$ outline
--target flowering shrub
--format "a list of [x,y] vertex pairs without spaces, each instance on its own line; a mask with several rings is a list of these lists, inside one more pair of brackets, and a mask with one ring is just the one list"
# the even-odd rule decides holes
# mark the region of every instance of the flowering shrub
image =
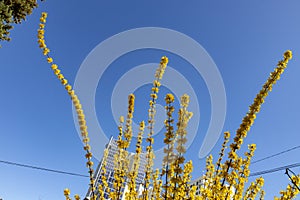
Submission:
[[[130,145],[132,137],[132,121],[134,110],[134,106],[135,96],[131,93],[128,98],[128,111],[125,123],[123,117],[120,118],[119,132],[117,144],[118,146],[118,151],[115,156],[114,169],[114,184],[112,190],[109,187],[105,176],[106,172],[106,159],[109,154],[106,148],[101,168],[102,177],[102,185],[95,183],[93,169],[92,154],[90,150],[88,132],[84,113],[79,100],[72,87],[49,55],[50,50],[46,46],[44,37],[47,14],[42,12],[41,23],[38,32],[38,43],[44,54],[54,73],[64,86],[71,98],[77,113],[82,139],[86,153],[87,165],[89,171],[91,200],[104,199],[104,192],[109,193],[109,198],[114,200],[121,199],[123,195],[121,191],[126,181],[128,189],[125,193],[125,200],[133,200],[137,199],[142,200],[153,199],[160,200],[162,199],[169,200],[173,199],[178,200],[185,199],[189,200],[218,199],[232,199],[236,200],[245,199],[263,199],[265,193],[262,189],[264,182],[264,178],[260,177],[246,187],[250,173],[249,167],[256,148],[255,144],[248,145],[248,151],[242,156],[238,154],[242,144],[254,121],[266,97],[287,66],[288,61],[292,58],[292,51],[286,51],[282,60],[278,62],[277,66],[259,92],[250,107],[240,126],[237,130],[232,143],[228,145],[230,138],[230,132],[224,132],[224,141],[217,160],[215,164],[211,155],[207,158],[206,165],[206,171],[203,177],[203,183],[200,187],[200,193],[196,195],[196,186],[190,186],[191,173],[193,169],[192,161],[185,162],[184,155],[186,151],[185,144],[187,141],[186,137],[187,133],[186,129],[192,113],[188,111],[189,99],[188,95],[183,95],[180,100],[180,108],[178,112],[178,118],[175,130],[173,114],[175,110],[173,106],[174,98],[173,94],[167,94],[165,98],[166,106],[165,105],[167,119],[164,122],[166,131],[164,141],[166,145],[164,149],[165,157],[164,157],[161,170],[153,170],[153,163],[154,155],[153,148],[154,138],[153,138],[156,107],[156,102],[162,78],[168,62],[168,57],[162,57],[158,68],[155,74],[155,78],[151,92],[149,104],[148,126],[149,132],[146,138],[148,144],[146,148],[146,165],[144,182],[142,184],[143,188],[142,195],[137,191],[136,181],[140,158],[142,151],[142,141],[144,133],[145,121],[140,122],[140,126],[136,146],[136,154],[134,155],[133,168],[129,168],[128,153],[127,149]],[[295,198],[298,192],[297,188],[289,184],[286,190],[280,192],[281,197],[275,197],[275,199],[291,199]],[[292,179],[295,185],[300,185],[300,176],[293,176]],[[71,199],[69,189],[65,189],[64,194],[67,200]],[[223,161],[225,150],[229,145],[229,149],[227,160]],[[75,200],[81,199],[78,195],[74,195]]]

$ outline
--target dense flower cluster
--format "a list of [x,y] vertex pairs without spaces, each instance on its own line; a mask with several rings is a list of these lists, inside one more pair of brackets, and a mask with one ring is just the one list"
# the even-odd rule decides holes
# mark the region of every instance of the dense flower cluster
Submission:
[[[121,117],[120,122],[119,128],[118,147],[118,151],[116,155],[114,157],[114,184],[113,186],[114,190],[110,192],[110,198],[115,199],[120,199],[121,195],[122,195],[121,191],[124,186],[124,181],[125,183],[126,176],[129,172],[128,171],[129,168],[128,151],[126,151],[130,144],[132,136],[132,121],[134,110],[135,95],[131,94],[128,97],[128,110],[126,122],[126,128],[124,133],[122,125],[123,121],[123,117]],[[124,140],[123,138],[124,135]]]
[[166,110],[167,118],[165,121],[165,126],[166,130],[165,135],[164,142],[166,146],[164,149],[165,156],[163,160],[163,166],[161,174],[161,176],[165,175],[165,185],[164,183],[165,192],[163,195],[166,199],[170,196],[171,188],[170,182],[169,178],[173,176],[174,170],[169,164],[173,162],[175,154],[174,153],[175,136],[173,124],[174,124],[174,120],[172,116],[172,115],[174,111],[175,110],[173,105],[172,104],[174,101],[174,96],[171,94],[167,94],[165,98],[165,101],[167,105],[165,106]]
[[135,199],[138,195],[137,187],[136,183],[136,179],[138,175],[138,172],[140,160],[141,149],[142,139],[144,132],[145,124],[143,120],[140,124],[139,131],[137,139],[136,148],[136,153],[134,156],[133,166],[131,171],[130,171],[128,176],[129,180],[128,187],[128,192],[125,193],[126,200],[130,200]]
[[103,160],[102,159],[101,174],[101,180],[102,184],[99,184],[98,187],[99,198],[100,200],[104,200],[104,196],[105,192],[110,193],[110,187],[109,189],[107,179],[105,175],[106,175],[106,167],[108,154],[108,150],[107,147],[104,151]]
[[[85,118],[82,107],[79,100],[72,87],[49,55],[50,50],[47,48],[44,37],[47,14],[43,13],[40,20],[41,22],[38,32],[38,41],[39,45],[51,66],[54,73],[64,86],[71,98],[77,113],[83,142],[87,160],[87,166],[89,170],[90,178],[91,200],[104,199],[104,192],[109,193],[112,200],[119,200],[122,196],[121,192],[127,183],[128,190],[125,193],[125,200],[172,200],[205,200],[214,199],[218,200],[229,199],[237,200],[246,199],[254,199],[257,197],[262,200],[265,193],[262,189],[265,180],[261,177],[246,186],[250,172],[249,167],[256,148],[255,144],[248,145],[248,151],[241,155],[238,152],[254,121],[266,97],[286,67],[288,62],[292,57],[292,52],[288,51],[284,53],[284,58],[279,63],[255,98],[240,126],[237,130],[232,143],[228,145],[230,138],[230,132],[224,132],[224,141],[217,160],[215,164],[212,155],[208,156],[206,162],[206,171],[202,178],[202,183],[198,189],[190,184],[193,165],[191,161],[186,162],[184,157],[188,123],[193,114],[187,110],[189,102],[189,96],[185,94],[180,99],[180,108],[178,112],[177,130],[175,132],[174,127],[173,113],[175,109],[173,106],[175,99],[172,94],[167,94],[165,98],[167,119],[164,121],[166,131],[164,140],[165,146],[164,151],[165,155],[162,165],[162,170],[152,170],[154,156],[153,149],[154,137],[153,139],[156,108],[155,107],[161,81],[168,62],[168,57],[162,57],[159,67],[156,71],[149,103],[148,127],[149,131],[146,140],[149,144],[146,148],[146,156],[147,160],[142,194],[138,192],[136,182],[142,148],[143,137],[145,125],[144,121],[140,122],[140,126],[138,135],[133,163],[129,163],[126,149],[130,146],[132,135],[132,122],[135,96],[131,93],[128,98],[128,111],[125,124],[123,116],[120,118],[119,133],[117,144],[118,144],[118,151],[115,156],[114,169],[114,183],[111,191],[109,187],[105,176],[106,172],[106,161],[108,154],[108,149],[105,150],[101,169],[102,177],[102,185],[97,185],[93,178],[93,167],[92,157]],[[280,192],[281,196],[274,199],[279,200],[289,200],[294,198],[299,193],[300,177],[295,175],[291,178],[293,185],[288,185],[286,190]],[[70,190],[65,188],[64,193],[66,200],[70,200]],[[226,148],[229,146],[229,151],[226,159],[224,159]],[[75,200],[81,199],[78,195],[74,195]],[[96,185],[99,191],[95,191]],[[132,164],[133,168],[128,166]]]
[[[163,186],[164,191],[162,194],[162,199],[182,199],[193,194],[189,191],[191,187],[187,186],[190,181],[191,176],[190,175],[193,169],[191,160],[184,165],[185,159],[183,155],[185,153],[185,149],[184,145],[188,139],[185,138],[186,134],[186,129],[188,122],[192,115],[192,113],[187,111],[189,100],[189,96],[185,94],[181,98],[181,107],[179,110],[178,117],[177,129],[175,133],[173,125],[174,121],[172,114],[175,109],[172,105],[174,101],[174,96],[171,94],[167,94],[165,98],[166,104],[167,104],[166,109],[167,119],[165,120],[165,124],[166,130],[164,142],[167,146],[164,150],[165,156],[163,162],[163,166],[161,176],[165,176],[165,183]],[[175,144],[175,140],[177,144],[176,149],[176,153],[174,148]]]
[[165,71],[165,69],[168,63],[168,58],[164,56],[164,57],[161,58],[160,64],[157,70],[156,69],[155,78],[156,78],[153,83],[152,92],[150,95],[151,98],[149,102],[150,107],[148,111],[148,127],[149,131],[147,139],[148,145],[146,149],[147,154],[146,155],[147,161],[145,173],[145,177],[143,187],[145,188],[143,192],[143,199],[148,199],[149,193],[148,189],[150,185],[151,175],[153,172],[153,164],[154,154],[152,145],[153,145],[154,140],[153,136],[154,132],[154,128],[155,120],[154,120],[156,112],[156,100],[158,97],[157,95],[159,91],[159,87],[162,86],[160,82],[162,78]]
[[[292,179],[292,181],[293,185],[289,184],[286,189],[287,190],[284,190],[280,191],[281,196],[279,197],[275,197],[274,200],[289,200],[295,198],[300,191],[299,192],[300,178],[299,174],[298,176],[293,175],[291,179]],[[298,188],[296,187],[294,186],[298,186]]]
[[[93,175],[93,163],[91,160],[92,157],[91,148],[89,144],[89,140],[87,127],[84,112],[81,104],[71,85],[70,84],[69,85],[67,80],[61,72],[61,70],[59,69],[57,64],[55,64],[53,58],[49,56],[50,51],[47,47],[45,41],[44,32],[45,34],[45,26],[47,15],[47,13],[43,12],[39,22],[41,22],[39,26],[38,33],[38,39],[39,47],[43,50],[43,54],[47,57],[47,61],[51,66],[51,68],[56,76],[60,81],[63,86],[64,86],[68,93],[76,110],[77,115],[81,133],[83,143],[85,144],[84,149],[86,152],[85,156],[87,160],[87,164],[88,170],[90,177],[90,185],[94,199],[96,199],[95,194],[94,196],[95,190],[95,183]],[[65,195],[67,200],[71,198],[69,196],[70,192],[68,188],[64,191],[64,195]]]

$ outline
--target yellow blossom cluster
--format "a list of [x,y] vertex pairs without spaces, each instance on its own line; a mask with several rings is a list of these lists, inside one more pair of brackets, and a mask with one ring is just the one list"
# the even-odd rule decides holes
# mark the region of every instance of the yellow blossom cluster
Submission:
[[110,187],[109,189],[108,184],[106,176],[106,168],[108,153],[109,153],[107,147],[104,151],[103,160],[102,158],[101,173],[101,180],[102,184],[99,184],[98,187],[99,198],[100,200],[104,200],[105,198],[104,199],[105,192],[110,193]]
[[125,143],[124,145],[125,149],[129,147],[131,141],[132,135],[132,120],[133,116],[134,108],[135,97],[134,94],[130,94],[128,98],[128,111],[126,123],[126,129],[124,135],[125,139]]
[[173,125],[174,121],[172,114],[175,110],[173,105],[172,104],[174,101],[174,96],[171,94],[167,94],[165,98],[165,101],[167,105],[165,106],[166,110],[167,118],[164,123],[165,123],[166,132],[165,133],[164,143],[168,146],[164,148],[164,151],[165,155],[163,161],[163,166],[161,174],[161,176],[165,176],[164,192],[163,197],[166,199],[170,198],[171,189],[172,185],[171,181],[169,180],[173,175],[174,174],[173,169],[170,165],[175,157],[174,150],[175,136],[174,129]]
[[255,199],[256,195],[260,192],[262,187],[264,184],[264,179],[262,177],[255,179],[255,182],[252,182],[246,191],[244,197],[244,199]]
[[[43,50],[43,54],[46,55],[47,55],[50,51],[47,47],[45,43],[45,40],[44,35],[45,31],[44,31],[47,15],[47,13],[45,12],[43,12],[41,17],[40,20],[41,23],[40,23],[38,31],[38,39],[39,47]],[[51,62],[51,59],[50,60]]]
[[186,129],[189,121],[193,115],[193,113],[192,112],[188,112],[187,109],[189,102],[189,96],[186,94],[184,94],[181,98],[181,107],[178,114],[179,117],[177,125],[178,128],[177,129],[176,135],[178,136],[177,143],[177,149],[178,153],[182,154],[186,152],[185,146],[184,146],[187,141],[186,136],[187,132]]
[[118,152],[114,157],[114,178],[113,189],[110,193],[109,197],[112,199],[120,199],[122,195],[122,188],[124,188],[124,184],[126,176],[126,175],[128,172],[128,158],[127,160],[128,154],[126,150],[122,149],[120,147]]
[[[299,194],[300,190],[299,192],[300,180],[300,175],[296,176],[295,175],[291,177],[292,182],[294,185],[289,184],[286,189],[287,190],[284,190],[280,191],[281,196],[279,197],[275,197],[274,200],[290,200],[296,198],[296,196]],[[298,188],[296,187],[294,186],[298,186]]]
[[164,148],[164,152],[166,155],[164,158],[163,162],[166,163],[170,163],[170,162],[172,159],[172,154],[174,146],[175,139],[174,126],[173,128],[174,119],[172,118],[172,114],[174,111],[175,110],[173,105],[172,104],[174,101],[174,96],[171,94],[167,94],[165,100],[167,104],[166,109],[167,114],[167,118],[164,123],[166,128],[164,142],[167,146],[167,148]]
[[[124,133],[122,123],[124,122],[124,118],[122,117],[120,118],[119,133],[117,144],[118,144],[118,150],[117,154],[114,155],[114,182],[113,186],[114,190],[110,192],[110,198],[114,199],[118,199],[120,198],[122,194],[121,192],[124,187],[125,178],[128,173],[129,166],[128,153],[126,150],[129,146],[131,141],[132,135],[132,121],[134,110],[134,106],[135,98],[134,94],[130,94],[128,97],[128,109],[126,121],[126,128]],[[124,135],[124,140],[123,138]]]
[[117,154],[114,155],[114,171],[115,171],[114,175],[114,179],[113,190],[109,193],[111,198],[117,198],[117,196],[120,196],[120,191],[122,187],[122,183],[124,180],[123,176],[121,175],[125,175],[124,170],[122,172],[122,167],[124,167],[124,160],[122,159],[125,155],[124,154],[125,144],[125,140],[123,140],[124,131],[123,130],[124,117],[122,115],[120,118],[120,123],[118,127],[119,133],[117,143],[118,147],[118,151]]
[[138,194],[138,192],[136,188],[136,180],[138,173],[139,166],[140,160],[141,149],[142,139],[144,132],[145,124],[143,120],[140,124],[140,126],[137,140],[136,147],[136,153],[134,156],[133,166],[131,171],[130,171],[128,176],[129,180],[128,187],[128,191],[125,195],[126,200],[132,200],[136,198]]
[[[194,186],[190,186],[191,176],[193,169],[193,165],[191,161],[185,162],[184,152],[186,152],[187,130],[188,123],[193,114],[187,110],[189,103],[189,95],[183,95],[180,99],[180,108],[178,114],[177,130],[175,131],[173,125],[174,124],[173,113],[175,109],[173,106],[175,99],[172,94],[167,94],[165,98],[166,104],[166,112],[167,118],[164,123],[166,129],[164,141],[166,145],[164,149],[165,156],[163,162],[162,170],[152,170],[154,156],[153,149],[154,138],[153,138],[156,109],[156,102],[158,95],[161,80],[165,71],[168,61],[167,57],[162,57],[158,68],[155,73],[155,78],[151,92],[149,105],[148,126],[149,132],[146,140],[149,144],[146,148],[146,159],[147,159],[142,195],[137,190],[137,185],[136,181],[140,164],[140,157],[143,151],[142,144],[145,125],[144,121],[141,122],[137,139],[136,148],[133,163],[129,163],[128,154],[126,150],[130,145],[132,136],[132,122],[135,96],[131,93],[128,98],[128,111],[125,126],[125,132],[123,129],[124,118],[120,117],[120,125],[118,126],[119,134],[117,143],[118,151],[115,156],[114,169],[114,182],[112,190],[108,187],[108,183],[106,179],[106,160],[108,156],[108,149],[105,149],[101,168],[101,185],[96,185],[93,175],[93,166],[91,148],[89,145],[89,140],[85,116],[80,102],[72,87],[49,55],[50,50],[47,48],[44,35],[47,13],[42,13],[40,20],[41,22],[38,31],[38,43],[53,71],[67,91],[71,98],[76,111],[77,115],[87,160],[86,164],[89,170],[90,180],[90,191],[92,200],[104,200],[104,193],[109,193],[110,199],[114,200],[118,200],[122,198],[122,191],[127,183],[128,190],[125,194],[125,200],[208,200],[213,199],[217,200],[230,199],[237,200],[258,198],[263,200],[265,193],[262,189],[264,182],[264,178],[260,177],[246,187],[250,173],[249,167],[256,148],[255,144],[248,145],[248,151],[241,155],[238,152],[254,121],[266,97],[282,74],[292,56],[292,52],[287,50],[284,54],[284,58],[279,63],[255,98],[240,126],[237,130],[229,149],[227,160],[223,161],[230,137],[230,132],[224,132],[224,141],[215,165],[212,155],[208,156],[206,162],[206,171],[202,178],[202,184],[197,188]],[[286,190],[280,192],[281,197],[275,197],[275,200],[289,200],[295,198],[299,192],[300,176],[294,175],[291,179],[293,185],[288,185]],[[70,190],[65,188],[64,193],[66,200],[70,200]],[[73,199],[80,200],[79,195],[75,195]]]
[[[84,112],[81,104],[71,85],[70,84],[69,85],[67,80],[61,72],[61,71],[58,67],[58,65],[54,63],[53,58],[48,55],[50,51],[47,47],[45,43],[44,35],[45,31],[45,26],[47,15],[47,13],[43,12],[39,22],[41,22],[38,31],[38,39],[39,47],[43,50],[43,54],[46,56],[47,60],[48,63],[51,64],[51,68],[56,76],[60,81],[63,86],[64,86],[68,93],[76,110],[82,138],[82,140],[85,144],[84,149],[86,152],[85,156],[87,160],[87,164],[88,170],[90,177],[90,186],[93,198],[96,198],[94,194],[95,192],[95,183],[93,175],[93,163],[91,160],[92,157],[91,148],[89,144],[89,140],[87,127]],[[70,199],[69,196],[69,189],[66,189],[64,194],[65,194],[67,200]]]
[[143,120],[140,124],[140,130],[137,138],[136,149],[136,153],[138,154],[142,152],[142,145],[141,147],[144,132],[145,124],[145,123]]
[[221,162],[224,155],[224,151],[229,140],[230,133],[225,131],[224,140],[220,154],[220,156],[216,164],[217,169],[216,171],[212,160],[212,156],[207,157],[207,165],[206,167],[207,171],[203,178],[205,183],[201,187],[200,197],[206,199],[228,199],[228,198],[236,200],[245,199],[255,199],[256,196],[260,194],[260,199],[263,199],[265,192],[261,189],[264,183],[263,178],[258,178],[245,189],[245,184],[247,183],[250,172],[249,168],[252,156],[253,157],[256,147],[255,143],[248,146],[249,151],[245,153],[244,157],[238,155],[237,150],[239,150],[250,128],[254,122],[256,115],[260,110],[261,105],[268,93],[276,82],[280,77],[287,65],[289,59],[293,56],[290,50],[283,54],[285,59],[281,60],[264,85],[262,90],[258,94],[254,100],[253,104],[251,105],[247,114],[244,118],[233,140],[233,142],[230,146],[230,150],[228,154],[228,159],[222,164]]
[[[185,153],[184,149],[184,145],[186,142],[186,130],[189,119],[192,117],[192,113],[187,111],[188,104],[189,102],[189,98],[186,94],[181,97],[181,107],[179,110],[177,128],[175,134],[173,125],[174,121],[172,114],[175,110],[172,104],[174,101],[174,96],[171,94],[167,94],[165,98],[166,104],[166,112],[167,118],[165,121],[165,126],[166,130],[164,142],[167,146],[164,150],[165,156],[163,162],[163,167],[160,176],[165,176],[165,182],[163,185],[163,190],[161,195],[162,199],[166,199],[170,200],[177,199],[184,199],[190,196],[195,196],[195,187],[191,192],[189,184],[191,177],[191,173],[193,169],[192,161],[190,161],[184,164],[184,158],[183,154]],[[177,142],[176,153],[174,150],[175,140]],[[157,182],[157,180],[153,180],[153,182]],[[157,187],[154,191],[158,191]]]
[[166,67],[168,63],[168,58],[165,56],[161,58],[160,67],[157,69],[155,74],[156,80],[161,80],[165,71]]
[[260,91],[256,96],[252,104],[249,108],[249,110],[245,117],[244,117],[240,126],[236,132],[236,135],[234,139],[234,143],[232,143],[230,147],[235,151],[235,150],[240,149],[241,146],[243,142],[243,140],[247,135],[248,132],[253,124],[256,117],[256,115],[260,110],[261,106],[264,102],[265,99],[270,91],[272,91],[273,85],[279,80],[281,75],[284,71],[284,70],[287,66],[288,61],[292,58],[292,52],[289,50],[284,53],[284,59],[278,62],[277,66],[273,72],[272,72]]
[[220,169],[221,162],[224,156],[225,149],[227,148],[227,144],[229,141],[230,136],[230,132],[229,131],[225,131],[227,132],[224,132],[224,140],[222,144],[222,147],[219,154],[219,158],[217,162],[216,161],[217,170],[216,168],[216,173],[220,173],[219,169]]
[[[223,164],[219,164],[219,159],[215,165],[213,163],[213,157],[210,155],[207,159],[206,168],[206,172],[203,178],[203,184],[200,188],[200,199],[229,199],[239,200],[244,198],[243,194],[244,195],[248,195],[250,199],[254,199],[261,189],[263,182],[262,178],[257,179],[255,183],[251,184],[246,190],[249,193],[244,193],[244,188],[250,174],[249,167],[251,158],[254,154],[255,149],[255,145],[248,145],[249,151],[245,153],[246,159],[233,153],[235,160],[230,162],[228,160]],[[233,170],[230,171],[226,171],[229,164]],[[226,132],[224,135],[225,141],[229,133]],[[224,156],[221,153],[220,157]],[[214,168],[217,167],[217,170]],[[254,185],[258,187],[254,187]]]
[[191,118],[193,114],[187,110],[187,109],[189,102],[189,96],[185,94],[180,98],[180,103],[181,107],[179,110],[178,114],[178,118],[176,134],[176,145],[177,143],[176,150],[177,152],[174,159],[171,164],[171,168],[174,173],[173,177],[171,177],[171,181],[173,186],[172,191],[172,198],[176,198],[183,197],[187,196],[185,195],[182,187],[185,185],[185,172],[192,172],[191,165],[184,166],[184,168],[188,167],[187,171],[185,171],[182,166],[183,165],[185,160],[184,155],[185,151],[186,153],[185,144],[187,141],[186,137],[187,131],[186,129],[189,121]]
[[155,74],[155,78],[156,78],[153,83],[152,91],[150,96],[151,98],[149,102],[150,107],[148,111],[148,127],[149,131],[148,136],[146,140],[148,142],[148,146],[146,148],[146,157],[147,161],[145,173],[145,178],[143,186],[145,188],[143,192],[143,198],[148,198],[149,194],[148,188],[150,184],[151,175],[153,172],[152,168],[153,166],[154,153],[153,152],[153,147],[152,147],[154,140],[153,136],[154,132],[154,128],[155,120],[154,120],[156,112],[156,100],[158,96],[157,95],[159,91],[159,87],[162,86],[160,82],[162,78],[168,63],[168,58],[164,56],[161,59],[159,66],[156,71]]
[[[64,191],[64,195],[66,199],[67,200],[71,200],[70,195],[70,191],[67,187]],[[80,200],[80,197],[77,193],[75,196],[74,194],[74,199],[76,200]]]
[[150,199],[162,200],[163,199],[161,195],[162,193],[163,183],[162,185],[162,180],[161,178],[159,169],[156,169],[155,174],[154,172],[152,176],[153,184],[153,189]]
[[66,200],[70,200],[69,194],[70,196],[70,191],[67,187],[64,191],[64,195],[66,198]]

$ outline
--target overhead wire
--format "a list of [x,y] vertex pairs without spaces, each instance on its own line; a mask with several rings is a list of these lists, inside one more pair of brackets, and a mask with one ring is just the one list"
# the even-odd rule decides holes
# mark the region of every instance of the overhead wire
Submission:
[[[8,161],[0,160],[0,164],[1,163],[18,166],[21,167],[29,168],[39,170],[62,174],[75,176],[82,177],[89,177],[89,176],[81,174],[70,172],[59,170],[51,169],[42,167],[32,166],[34,165],[29,165],[13,162]],[[250,174],[250,176],[257,176],[261,175],[275,172],[289,168],[299,167],[300,165],[300,163],[293,163],[295,164],[287,165],[267,170],[260,171],[253,173]],[[294,147],[277,153],[260,159],[254,161],[250,164],[253,164],[269,159],[280,155],[297,149],[300,148],[300,144],[299,146]]]
[[286,150],[285,150],[272,155],[259,159],[252,162],[250,163],[253,164],[266,160],[280,155],[286,153],[300,148],[300,145]]
[[[283,170],[286,170],[288,168],[292,168],[300,166],[300,163],[293,163],[295,164],[287,165],[267,170],[257,172],[249,174],[251,175],[249,176],[257,176],[261,175],[275,172]],[[267,156],[263,158],[256,160],[250,163],[252,164],[252,165],[259,162],[272,158],[273,158],[286,153],[300,148],[300,144],[299,146],[294,146],[296,147],[290,148],[288,149],[269,156]]]
[[49,169],[50,168],[39,167],[31,165],[22,164],[14,162],[7,161],[1,160],[0,159],[0,163],[22,167],[34,169],[39,170],[46,171],[50,172],[63,174],[68,175],[83,177],[89,177],[89,176],[81,174],[70,172],[63,171],[59,170]]
[[255,172],[250,174],[250,178],[252,176],[257,176],[265,174],[273,173],[278,171],[285,170],[288,168],[292,168],[299,167],[300,165],[300,163],[295,163],[293,164],[287,165],[271,169],[262,171]]

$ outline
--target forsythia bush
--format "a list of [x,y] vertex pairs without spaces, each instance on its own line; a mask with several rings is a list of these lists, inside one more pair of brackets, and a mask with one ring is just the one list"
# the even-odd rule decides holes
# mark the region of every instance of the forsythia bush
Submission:
[[[237,130],[232,143],[228,145],[230,138],[230,132],[224,132],[224,141],[216,163],[214,163],[211,155],[207,158],[206,165],[206,171],[203,177],[203,183],[200,187],[200,193],[196,195],[196,186],[190,186],[191,173],[193,169],[193,165],[191,161],[185,162],[184,154],[186,150],[185,146],[187,133],[186,129],[192,113],[188,111],[189,99],[189,95],[183,95],[180,100],[180,108],[178,112],[178,118],[175,130],[173,114],[175,110],[173,106],[174,98],[173,94],[167,94],[165,98],[166,106],[165,105],[167,119],[164,122],[166,131],[164,142],[166,146],[164,150],[165,156],[163,161],[161,170],[153,170],[153,164],[154,154],[152,145],[154,141],[153,137],[156,108],[156,102],[163,75],[168,62],[168,57],[162,57],[160,64],[155,74],[155,78],[150,96],[149,107],[148,127],[149,132],[146,138],[144,135],[145,121],[140,122],[140,126],[136,146],[136,154],[134,155],[133,168],[129,171],[128,151],[125,150],[130,146],[132,135],[132,121],[134,110],[134,106],[135,96],[131,93],[128,98],[128,111],[125,123],[123,117],[120,118],[119,133],[117,144],[118,144],[118,151],[115,157],[115,169],[113,190],[110,190],[105,176],[106,170],[106,163],[105,159],[108,155],[107,148],[105,151],[102,166],[102,184],[98,186],[94,179],[92,156],[90,149],[88,133],[84,113],[79,100],[72,87],[49,55],[50,50],[46,47],[44,36],[47,13],[42,13],[40,27],[38,31],[38,43],[44,54],[54,73],[64,86],[70,96],[76,110],[86,156],[90,180],[91,200],[104,199],[104,192],[108,192],[113,200],[121,199],[122,194],[121,190],[124,186],[125,180],[128,185],[128,189],[125,195],[126,200],[138,200],[154,199],[158,200],[162,199],[169,200],[173,199],[178,200],[185,199],[190,200],[217,199],[215,200],[232,199],[236,200],[245,199],[263,199],[265,193],[262,189],[265,180],[261,177],[246,186],[250,172],[249,168],[252,157],[256,148],[255,144],[248,145],[248,151],[241,156],[238,153],[248,132],[253,124],[257,114],[266,97],[287,66],[288,61],[292,58],[292,51],[286,51],[282,60],[278,62],[277,66],[265,83],[257,95],[249,109],[240,126]],[[141,195],[136,189],[136,179],[139,166],[140,156],[142,152],[142,141],[145,137],[148,144],[146,148],[146,164],[144,181],[142,184],[144,189]],[[298,192],[296,185],[300,186],[300,176],[293,176],[292,178],[294,185],[288,185],[286,190],[280,192],[281,197],[275,197],[275,199],[294,199]],[[71,199],[69,189],[65,189],[64,194],[67,200]],[[230,147],[226,161],[223,161],[225,150],[228,146]],[[74,195],[76,200],[80,199],[79,195]]]

